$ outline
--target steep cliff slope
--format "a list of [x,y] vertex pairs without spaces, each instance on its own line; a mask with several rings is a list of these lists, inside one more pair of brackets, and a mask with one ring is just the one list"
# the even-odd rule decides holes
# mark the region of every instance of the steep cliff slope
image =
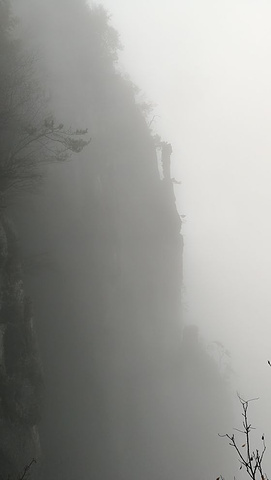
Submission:
[[[118,43],[117,33],[108,25],[107,14],[100,8],[89,9],[83,1],[27,1],[23,5],[14,3],[22,20],[25,42],[39,50],[38,61],[40,74],[56,116],[74,128],[89,128],[91,143],[78,158],[65,165],[47,167],[47,177],[41,194],[34,199],[25,198],[20,207],[13,208],[13,215],[20,229],[26,258],[46,257],[49,261],[28,278],[28,288],[34,300],[47,391],[41,433],[45,478],[148,479],[180,478],[183,472],[188,479],[213,472],[205,458],[211,445],[204,447],[203,431],[200,442],[193,443],[189,430],[210,428],[208,436],[213,441],[210,424],[213,419],[215,400],[218,391],[223,404],[224,386],[216,371],[200,348],[196,347],[200,361],[195,362],[189,377],[193,385],[201,378],[209,378],[210,395],[203,384],[194,389],[186,380],[185,365],[191,365],[188,353],[183,353],[180,296],[182,276],[182,249],[181,222],[176,209],[172,183],[170,177],[170,145],[162,142],[163,180],[159,174],[157,163],[157,148],[140,107],[136,102],[134,86],[117,72],[116,63]],[[206,421],[202,423],[193,416],[199,406]],[[194,448],[203,448],[195,467]],[[201,394],[205,397],[203,404],[194,397]],[[191,404],[187,401],[190,392],[193,396]],[[214,418],[215,423],[219,417],[219,411]],[[185,441],[190,437],[190,447]]]
[[0,353],[1,357],[0,374],[0,478],[4,480],[10,476],[17,478],[29,461],[33,458],[38,459],[40,455],[40,448],[39,435],[37,426],[41,418],[43,395],[43,380],[38,348],[34,328],[31,301],[25,294],[22,278],[22,268],[18,238],[11,222],[2,214],[0,221],[0,286],[1,290],[0,305]]

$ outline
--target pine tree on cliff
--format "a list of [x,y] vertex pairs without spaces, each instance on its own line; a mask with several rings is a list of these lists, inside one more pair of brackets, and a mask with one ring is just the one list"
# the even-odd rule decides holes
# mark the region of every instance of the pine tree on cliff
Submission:
[[39,183],[43,175],[39,165],[50,162],[65,160],[70,152],[78,153],[90,142],[83,137],[88,131],[84,129],[73,130],[66,127],[61,123],[56,123],[48,110],[45,98],[40,88],[36,77],[35,66],[35,60],[31,52],[25,50],[20,40],[16,38],[14,27],[17,23],[12,15],[9,0],[1,0],[0,5],[0,200],[4,208],[6,201],[6,197],[21,189],[30,190]]

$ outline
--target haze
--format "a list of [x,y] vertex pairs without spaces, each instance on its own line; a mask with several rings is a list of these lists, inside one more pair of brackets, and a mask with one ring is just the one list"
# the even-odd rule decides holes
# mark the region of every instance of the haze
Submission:
[[158,104],[155,110],[155,127],[172,142],[174,159],[173,176],[182,180],[182,186],[175,188],[180,212],[186,214],[185,235],[185,284],[188,301],[189,318],[199,324],[206,338],[220,340],[231,350],[235,387],[249,395],[261,397],[261,409],[264,402],[266,409],[264,415],[267,420],[271,394],[270,372],[266,364],[271,352],[270,337],[271,231],[269,219],[271,199],[271,141],[270,136],[271,114],[271,70],[270,66],[271,34],[270,29],[271,7],[268,1],[180,1],[156,2],[104,0],[104,4],[112,14],[112,21],[120,32],[124,50],[121,56],[124,67],[146,94],[147,98]]
[[[102,6],[83,0],[8,0],[0,3],[0,116],[5,120],[0,127],[0,255],[0,424],[0,458],[3,479],[17,477],[32,457],[38,458],[39,470],[33,478],[115,480],[200,480],[210,478],[232,478],[239,466],[233,450],[216,436],[242,423],[236,390],[245,398],[260,397],[250,410],[258,439],[265,431],[267,447],[271,448],[271,423],[269,412],[271,397],[271,370],[267,362],[271,356],[271,296],[271,228],[269,223],[271,168],[271,66],[271,5],[268,1],[155,0],[102,0]],[[18,19],[15,25],[5,9],[10,2]],[[264,467],[271,472],[271,460]]]

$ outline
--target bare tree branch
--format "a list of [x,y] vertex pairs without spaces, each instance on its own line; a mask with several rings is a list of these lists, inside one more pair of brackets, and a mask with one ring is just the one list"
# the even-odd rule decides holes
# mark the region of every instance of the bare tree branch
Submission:
[[[237,442],[234,434],[219,434],[220,437],[230,439],[229,445],[235,449],[240,463],[240,469],[245,468],[247,473],[252,480],[269,480],[263,469],[263,462],[266,450],[264,433],[261,438],[262,446],[260,450],[258,449],[253,450],[251,444],[251,431],[255,429],[248,420],[248,410],[250,402],[257,400],[259,398],[253,398],[245,401],[238,393],[238,397],[242,407],[242,415],[243,419],[242,423],[243,429],[233,429],[245,437],[242,441]],[[243,448],[245,448],[245,454],[241,453]]]

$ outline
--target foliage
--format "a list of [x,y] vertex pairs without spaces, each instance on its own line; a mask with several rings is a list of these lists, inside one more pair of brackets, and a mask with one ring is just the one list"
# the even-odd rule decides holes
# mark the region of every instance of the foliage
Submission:
[[229,351],[221,342],[216,340],[216,341],[211,342],[211,343],[208,347],[209,350],[211,355],[215,360],[218,366],[220,372],[223,376],[224,378],[228,380],[233,372],[233,370],[231,366],[231,355]]
[[13,195],[17,190],[33,188],[42,179],[43,174],[39,167],[43,164],[54,161],[62,161],[67,159],[70,153],[78,153],[91,141],[83,139],[88,130],[73,130],[69,128],[65,128],[63,124],[56,124],[52,116],[48,111],[45,97],[36,78],[35,61],[29,52],[25,52],[23,46],[19,40],[14,37],[13,31],[15,23],[10,10],[10,3],[6,0],[1,0],[0,5],[0,63],[1,67],[0,72],[0,199],[3,205],[3,198],[12,191]]
[[122,47],[119,38],[119,33],[109,24],[110,16],[104,8],[100,5],[94,5],[91,9],[91,14],[89,19],[92,24],[92,31],[96,33],[96,39],[99,46],[100,54],[102,58],[107,59],[113,60],[115,63],[118,59],[118,52]]

